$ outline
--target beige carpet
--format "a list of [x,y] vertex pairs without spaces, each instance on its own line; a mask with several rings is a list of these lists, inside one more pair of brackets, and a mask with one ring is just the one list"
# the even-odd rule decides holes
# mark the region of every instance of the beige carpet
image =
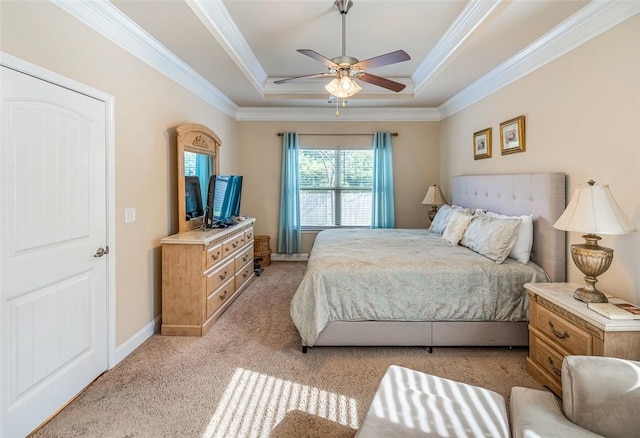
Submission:
[[491,389],[507,397],[512,386],[541,387],[524,371],[526,349],[490,348],[436,348],[431,355],[425,348],[311,348],[308,354],[301,354],[299,338],[289,316],[289,302],[303,274],[305,264],[300,262],[273,262],[231,306],[206,336],[199,338],[153,336],[115,368],[104,375],[34,436],[41,437],[274,437],[352,437],[366,412],[380,379],[389,365],[396,364]]

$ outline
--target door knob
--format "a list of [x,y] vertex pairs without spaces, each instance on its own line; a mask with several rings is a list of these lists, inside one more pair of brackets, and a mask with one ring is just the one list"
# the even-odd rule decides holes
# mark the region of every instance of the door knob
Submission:
[[101,247],[97,249],[95,254],[94,255],[95,258],[101,257],[107,254],[109,254],[109,248],[110,247],[106,246],[106,249]]

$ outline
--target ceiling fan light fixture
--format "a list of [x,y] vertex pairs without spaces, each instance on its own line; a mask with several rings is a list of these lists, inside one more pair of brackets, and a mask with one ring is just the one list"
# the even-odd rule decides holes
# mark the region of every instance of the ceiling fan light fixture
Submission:
[[362,88],[357,82],[347,76],[340,79],[336,78],[327,84],[324,88],[327,92],[333,96],[339,97],[343,99],[346,97],[350,97],[358,93]]
[[340,88],[339,87],[339,82],[337,78],[335,78],[329,82],[325,87],[326,91],[330,93],[332,95],[336,96]]
[[341,79],[335,78],[331,82],[325,86],[326,91],[332,95],[339,98],[343,98],[350,97],[358,93],[362,88],[356,81],[352,79],[347,76],[343,76]]
[[346,77],[341,78],[340,83],[340,88],[345,91],[348,91],[353,88],[354,84],[350,79],[351,78],[344,76]]

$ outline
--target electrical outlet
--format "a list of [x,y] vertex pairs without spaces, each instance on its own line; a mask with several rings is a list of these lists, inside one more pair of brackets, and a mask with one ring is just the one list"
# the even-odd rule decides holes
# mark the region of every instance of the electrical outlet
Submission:
[[125,223],[132,223],[136,221],[136,209],[134,208],[126,208],[125,211]]

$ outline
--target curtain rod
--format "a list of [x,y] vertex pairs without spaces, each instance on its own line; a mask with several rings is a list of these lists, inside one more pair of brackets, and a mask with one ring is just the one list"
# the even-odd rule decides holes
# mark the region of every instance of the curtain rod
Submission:
[[[297,135],[312,136],[354,136],[375,135],[372,133],[348,133],[344,134],[328,133],[300,133]],[[284,132],[279,132],[276,134],[280,137],[284,135]],[[392,136],[396,136],[400,135],[396,132],[392,132]]]

